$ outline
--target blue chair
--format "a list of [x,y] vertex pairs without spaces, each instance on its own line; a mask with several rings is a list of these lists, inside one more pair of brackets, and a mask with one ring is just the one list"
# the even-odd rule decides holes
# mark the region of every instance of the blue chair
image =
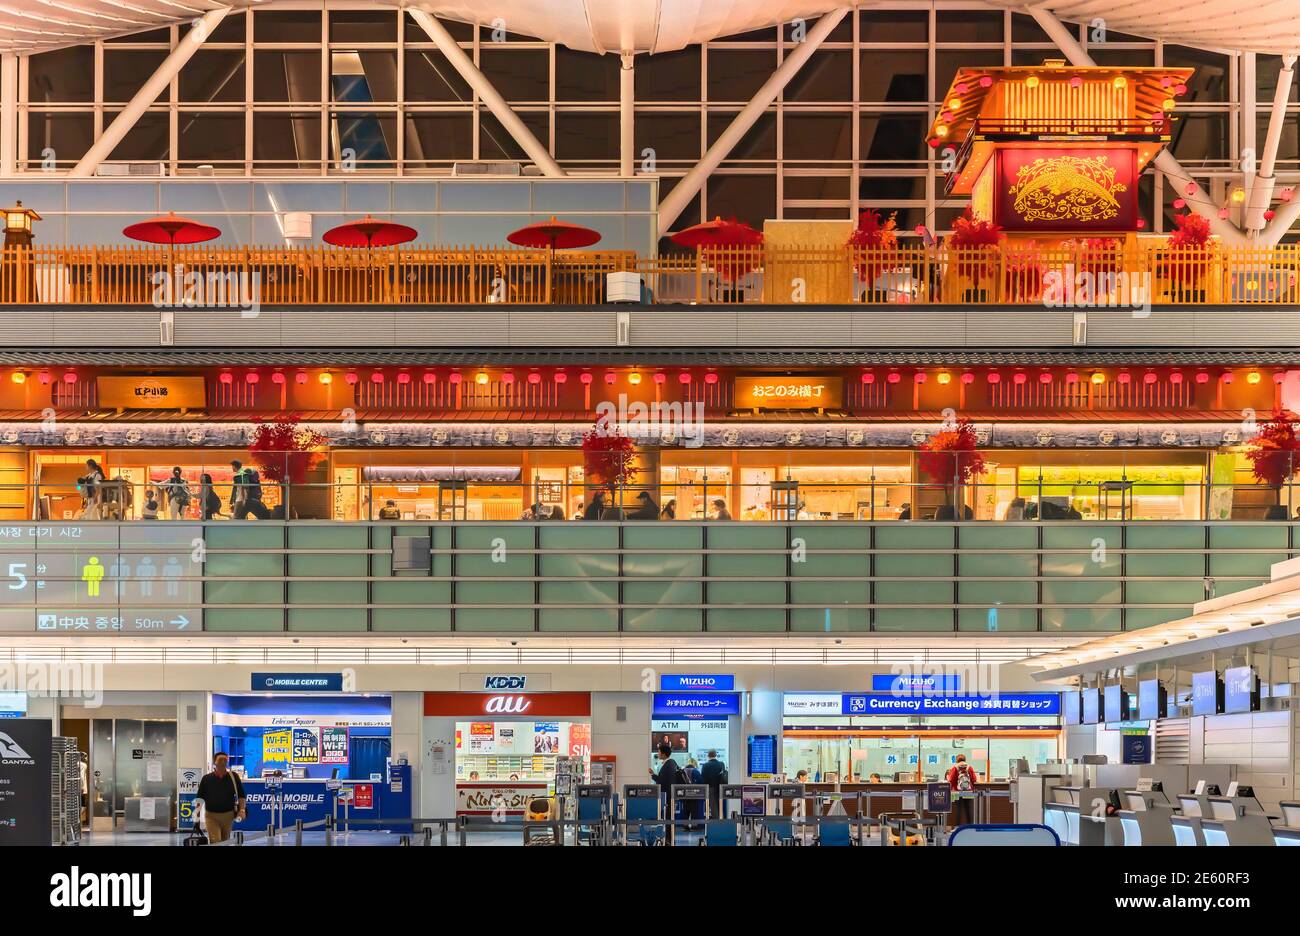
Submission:
[[765,827],[778,845],[790,845],[795,843],[794,829],[792,820],[787,817],[765,817],[763,821]]
[[738,820],[714,820],[707,823],[704,838],[700,840],[700,845],[710,847],[733,847],[738,846]]
[[838,847],[852,846],[857,844],[852,835],[851,826],[848,819],[827,819],[823,818],[818,825],[818,837],[817,844],[821,846]]
[[[631,798],[626,801],[626,810],[625,817],[628,822],[634,823],[638,821],[658,821],[660,798]],[[663,844],[665,836],[665,829],[660,826],[641,826],[634,840],[643,846],[650,846]]]
[[579,827],[578,834],[579,841],[594,841],[596,837],[596,827],[605,817],[605,805],[606,801],[596,797],[578,797],[577,802],[577,822],[582,823],[592,823],[586,828]]

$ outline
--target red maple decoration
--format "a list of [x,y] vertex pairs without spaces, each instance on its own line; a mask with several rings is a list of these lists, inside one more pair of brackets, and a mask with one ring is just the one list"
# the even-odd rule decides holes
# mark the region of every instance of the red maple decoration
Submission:
[[[861,279],[869,285],[890,265],[886,256],[897,249],[896,212],[882,223],[880,214],[871,208],[860,213],[857,225],[846,244],[853,250],[855,267]],[[871,260],[867,259],[864,254],[869,255]]]
[[1164,265],[1164,276],[1172,282],[1189,287],[1198,286],[1208,267],[1210,229],[1208,219],[1195,214],[1186,214],[1174,217],[1175,229],[1171,234],[1168,243],[1170,254]]
[[937,483],[948,485],[955,483],[966,484],[974,477],[986,473],[985,457],[978,451],[978,438],[975,430],[969,420],[960,419],[953,428],[943,430],[930,438],[920,447],[917,458],[918,466],[925,476]]
[[957,275],[969,278],[977,278],[992,275],[994,268],[994,249],[1005,239],[1000,226],[989,220],[976,220],[968,209],[954,221],[952,233],[946,238],[945,247],[957,249],[959,258],[956,264]]
[[1294,472],[1297,465],[1297,455],[1300,451],[1300,440],[1297,436],[1297,420],[1285,411],[1276,410],[1271,419],[1261,425],[1258,434],[1249,441],[1246,456],[1251,463],[1253,476],[1263,484],[1276,488],[1281,487]]
[[315,430],[299,427],[297,417],[290,417],[279,421],[257,423],[249,447],[249,452],[256,457],[262,476],[270,482],[300,484],[305,483],[308,473],[324,461],[328,438]]
[[1078,272],[1090,273],[1094,275],[1117,272],[1123,268],[1123,244],[1117,238],[1083,238],[1071,244],[1079,250]]
[[584,434],[582,441],[585,479],[588,485],[611,488],[627,486],[640,470],[635,463],[636,458],[635,445],[632,439],[620,433],[604,422],[598,421],[592,429]]

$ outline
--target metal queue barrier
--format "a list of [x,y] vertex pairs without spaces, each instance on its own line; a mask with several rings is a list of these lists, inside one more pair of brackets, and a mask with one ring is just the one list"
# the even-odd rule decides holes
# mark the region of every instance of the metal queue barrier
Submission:
[[[669,822],[668,845],[676,845],[680,837],[677,831],[696,832],[705,832],[707,819],[703,818],[707,811],[708,786],[704,784],[675,784],[670,787],[669,807],[670,815],[665,817]],[[700,817],[678,817],[678,806],[686,807],[681,812],[693,811],[698,802]]]
[[607,845],[612,842],[613,794],[611,784],[579,784],[576,788],[577,805],[574,844]]
[[[790,846],[803,844],[795,835],[794,818],[793,813],[797,805],[800,810],[805,797],[805,786],[800,783],[767,784],[765,814],[760,823],[760,844]],[[791,803],[792,815],[786,816],[784,810],[784,803]]]
[[666,834],[666,827],[660,814],[661,802],[661,788],[655,784],[634,784],[623,786],[623,811],[620,840],[623,845],[633,845],[652,846],[661,843]]

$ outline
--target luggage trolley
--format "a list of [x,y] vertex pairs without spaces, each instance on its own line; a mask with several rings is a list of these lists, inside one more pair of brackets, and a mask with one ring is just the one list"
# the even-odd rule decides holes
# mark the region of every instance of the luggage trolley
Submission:
[[610,841],[609,828],[611,815],[612,789],[609,784],[578,784],[576,788],[577,805],[576,816],[575,844],[607,845]]
[[624,819],[621,840],[624,845],[654,846],[664,844],[665,830],[660,817],[660,787],[655,784],[624,785],[623,796]]

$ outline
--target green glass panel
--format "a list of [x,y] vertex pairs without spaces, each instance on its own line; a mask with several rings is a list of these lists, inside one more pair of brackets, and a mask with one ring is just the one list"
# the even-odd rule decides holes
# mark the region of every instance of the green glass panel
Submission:
[[797,525],[791,528],[791,543],[796,546],[795,539],[803,539],[808,550],[829,549],[843,549],[866,550],[871,547],[871,527],[867,525],[829,524]]
[[699,632],[703,625],[703,613],[700,609],[654,608],[626,608],[623,613],[624,617],[624,631],[645,632]]
[[[1096,552],[1044,553],[1041,558],[1043,576],[1047,578],[1112,577],[1121,575],[1121,552],[1108,546],[1103,553],[1099,548]],[[1094,561],[1094,557],[1103,557],[1100,561]]]
[[957,528],[960,549],[1001,550],[1035,549],[1037,545],[1037,528],[1033,526],[988,524],[972,524]]
[[337,523],[331,524],[313,524],[309,526],[288,525],[287,545],[292,549],[319,549],[364,550],[368,548],[369,538],[369,530],[366,526]]
[[1082,549],[1091,550],[1095,548],[1094,540],[1101,539],[1108,550],[1120,548],[1122,540],[1122,530],[1118,523],[1094,524],[1076,522],[1042,523],[1043,549]]
[[289,577],[367,577],[367,555],[362,553],[346,555],[306,554],[297,553],[289,555]]
[[865,608],[830,608],[826,609],[791,609],[791,630],[801,632],[865,632],[870,630],[870,610]]
[[209,551],[205,565],[206,575],[212,577],[243,576],[266,577],[279,577],[284,575],[284,555],[273,553],[216,553]]
[[673,523],[645,523],[625,525],[623,532],[624,549],[699,550],[703,543],[703,527],[697,524]]
[[577,577],[609,578],[618,576],[618,561],[616,553],[604,553],[594,554],[575,553],[571,554],[541,554],[540,559],[540,573],[542,578]]
[[793,577],[821,577],[860,578],[868,576],[870,567],[868,555],[808,554],[804,562],[792,561],[790,567]]
[[703,573],[703,558],[701,554],[624,554],[624,577],[679,577],[700,578]]
[[1218,524],[1210,526],[1210,544],[1212,549],[1254,549],[1269,548],[1286,550],[1289,545],[1290,524],[1280,523],[1244,523],[1242,524]]
[[1126,533],[1127,547],[1134,549],[1203,549],[1205,545],[1205,526],[1201,524],[1190,524],[1163,522],[1153,523],[1132,523],[1128,525]]
[[534,554],[507,548],[494,558],[502,560],[496,562],[491,554],[459,554],[456,558],[456,572],[458,576],[485,578],[507,578],[532,577],[534,573]]
[[778,556],[723,554],[709,554],[706,559],[709,577],[783,578],[786,573],[786,557],[782,555]]
[[964,577],[1016,577],[1035,578],[1037,574],[1038,560],[1035,554],[987,552],[974,554],[968,553],[960,554],[957,558],[958,574]]
[[990,616],[989,610],[971,609],[959,609],[958,614],[958,629],[967,632],[1024,632],[1037,630],[1037,610],[1032,608],[996,608],[996,615]]
[[1221,597],[1251,588],[1261,584],[1261,581],[1254,579],[1239,580],[1227,579],[1216,579],[1215,586],[1215,597]]
[[532,582],[478,582],[462,581],[457,583],[454,599],[455,603],[470,605],[495,604],[533,604],[534,592]]
[[1288,558],[1287,553],[1249,553],[1231,554],[1212,552],[1210,558],[1210,576],[1255,576],[1262,582],[1270,579],[1271,575],[1270,565],[1284,561]]
[[1120,602],[1121,587],[1118,581],[1045,580],[1042,584],[1043,604],[1111,604]]
[[920,521],[914,522],[881,524],[875,527],[876,535],[876,548],[882,550],[937,549],[951,549],[956,542],[954,525]]
[[618,584],[611,582],[576,581],[572,582],[542,582],[540,593],[540,603],[555,605],[595,605],[618,604]]
[[1125,590],[1126,603],[1134,605],[1167,604],[1190,604],[1205,599],[1204,579],[1198,578],[1193,581],[1129,581]]
[[952,604],[954,596],[954,583],[947,581],[906,582],[885,582],[877,581],[875,589],[875,602],[879,605],[923,605]]
[[374,582],[371,586],[371,599],[373,604],[448,604],[451,599],[451,583],[421,579],[415,580]]
[[492,550],[504,545],[507,552],[524,549],[532,549],[534,544],[534,526],[530,524],[501,525],[474,523],[464,523],[456,526],[455,541],[458,549],[467,550]]
[[1190,615],[1192,610],[1191,606],[1183,608],[1130,608],[1125,610],[1124,621],[1126,630],[1136,630],[1164,623]]
[[697,581],[660,581],[658,582],[624,582],[624,603],[629,604],[651,604],[696,605],[702,602],[703,584]]
[[816,582],[800,582],[793,584],[791,591],[792,603],[799,604],[836,607],[845,604],[866,604],[870,602],[870,590],[869,583],[865,581],[853,582],[840,582],[818,581]]
[[786,628],[784,611],[776,609],[713,609],[708,612],[707,627],[710,632],[782,632]]
[[875,557],[875,573],[877,577],[936,577],[949,578],[954,575],[954,557],[952,553],[936,554],[914,554],[890,552],[879,554]]
[[708,525],[705,531],[707,548],[711,550],[739,549],[746,550],[776,550],[783,551],[787,549],[786,528],[782,526],[750,523],[716,523]]
[[246,523],[224,523],[206,526],[204,537],[208,550],[229,549],[279,549],[284,547],[284,538],[283,527],[274,524]]
[[392,538],[395,534],[406,535],[428,535],[428,527],[418,528],[423,532],[415,533],[404,533],[397,527],[385,525],[370,526],[370,536],[373,547],[377,549],[384,549],[391,546]]
[[371,609],[371,630],[393,632],[446,632],[451,630],[451,612],[447,609]]
[[616,632],[618,628],[618,609],[570,608],[561,610],[552,610],[542,609],[540,613],[539,627],[540,631],[565,632]]
[[909,632],[916,631],[935,632],[952,631],[954,626],[952,611],[940,609],[923,609],[877,608],[875,612],[875,631],[880,632]]
[[459,632],[475,632],[479,633],[502,632],[528,632],[534,630],[533,609],[470,609],[458,608],[455,615],[455,629]]
[[362,605],[367,604],[367,584],[363,582],[315,581],[311,582],[289,582],[287,604],[343,604]]
[[786,604],[785,584],[781,582],[715,582],[708,583],[708,603],[715,605],[739,604],[743,605]]
[[1037,604],[1037,587],[1035,582],[1012,582],[962,581],[958,587],[958,603],[971,605],[990,606],[997,604]]
[[290,608],[287,613],[289,631],[335,632],[340,631],[366,631],[368,620],[367,611],[363,608],[328,608],[296,609]]
[[1169,577],[1204,576],[1204,553],[1170,553],[1160,553],[1128,554],[1125,564],[1127,576],[1156,576]]
[[1121,629],[1120,611],[1114,609],[1110,610],[1082,608],[1044,608],[1042,614],[1044,631],[1081,631],[1102,632],[1117,631]]
[[618,527],[567,522],[557,523],[539,525],[541,549],[563,549],[605,551],[616,551],[618,546]]
[[225,610],[208,608],[204,613],[204,630],[216,632],[278,632],[284,630],[284,615],[282,610],[238,609]]
[[209,580],[205,584],[205,603],[210,604],[284,604],[284,583],[278,581],[264,582],[230,580],[216,581]]

